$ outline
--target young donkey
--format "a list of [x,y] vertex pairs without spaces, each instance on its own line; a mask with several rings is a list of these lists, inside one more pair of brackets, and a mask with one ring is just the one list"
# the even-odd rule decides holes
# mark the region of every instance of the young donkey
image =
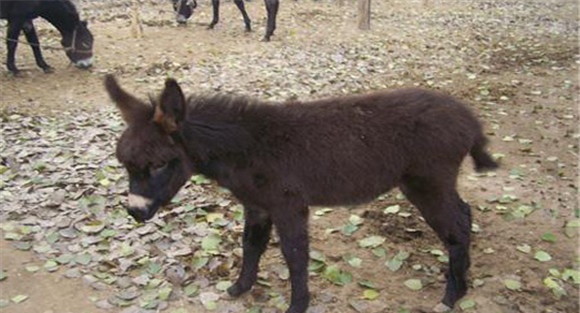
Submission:
[[456,190],[456,180],[460,165],[467,154],[472,156],[477,170],[493,169],[498,166],[485,151],[486,140],[479,122],[465,105],[452,97],[426,90],[412,89],[340,97],[309,102],[268,103],[241,97],[225,96],[190,96],[187,100],[175,80],[168,79],[159,99],[150,104],[141,101],[123,90],[111,75],[105,78],[105,87],[128,125],[117,144],[117,157],[129,172],[129,212],[138,222],[150,219],[162,205],[167,204],[194,172],[204,174],[232,192],[243,205],[245,216],[242,269],[237,281],[227,290],[230,295],[237,296],[249,290],[256,281],[259,260],[267,246],[273,224],[279,233],[282,252],[290,271],[291,301],[287,313],[301,313],[307,310],[310,297],[307,284],[308,240],[308,207],[312,205],[330,206],[367,202],[395,187],[400,188],[442,240],[450,255],[450,266],[445,294],[437,309],[448,309],[467,292],[466,273],[470,263],[469,256],[471,216],[469,205],[462,200]]

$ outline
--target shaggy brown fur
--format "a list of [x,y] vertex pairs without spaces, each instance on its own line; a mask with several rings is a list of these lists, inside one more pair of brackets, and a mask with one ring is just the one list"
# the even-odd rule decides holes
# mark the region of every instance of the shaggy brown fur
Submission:
[[192,96],[186,101],[176,81],[168,80],[160,99],[151,105],[139,101],[122,90],[110,75],[106,80],[107,90],[120,109],[129,126],[118,142],[117,157],[129,169],[131,194],[146,200],[147,205],[128,208],[130,214],[140,221],[153,216],[159,207],[170,200],[192,173],[202,173],[229,189],[245,207],[244,251],[242,270],[237,281],[227,292],[236,296],[250,289],[256,280],[259,260],[269,241],[271,228],[275,225],[280,236],[282,251],[289,267],[292,291],[291,304],[288,313],[304,313],[308,307],[309,295],[307,284],[308,242],[307,226],[309,205],[341,205],[367,202],[397,186],[418,209],[446,246],[450,257],[450,269],[443,303],[450,307],[467,292],[466,273],[469,266],[469,252],[471,219],[470,208],[458,195],[455,186],[459,168],[466,155],[471,154],[477,170],[492,169],[498,166],[485,151],[486,140],[480,124],[466,105],[447,95],[420,89],[408,89],[334,98],[308,102],[267,103],[246,98],[223,96]]

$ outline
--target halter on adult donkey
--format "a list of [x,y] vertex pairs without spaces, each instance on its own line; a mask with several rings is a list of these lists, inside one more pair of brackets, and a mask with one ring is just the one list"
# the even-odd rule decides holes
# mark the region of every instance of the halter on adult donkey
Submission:
[[308,289],[308,207],[314,205],[327,206],[353,204],[367,202],[398,186],[437,234],[447,249],[450,259],[445,294],[437,309],[448,309],[467,293],[466,273],[469,267],[470,232],[472,221],[470,206],[462,200],[456,190],[456,181],[461,163],[469,153],[478,171],[496,168],[497,164],[485,150],[487,140],[478,121],[466,105],[449,96],[427,90],[411,89],[339,97],[308,102],[270,103],[242,97],[193,95],[186,99],[176,81],[168,79],[159,99],[147,104],[124,91],[111,75],[105,78],[106,89],[128,125],[118,142],[116,155],[129,172],[129,213],[138,221],[145,221],[153,217],[158,209],[169,202],[194,172],[204,174],[229,190],[244,205],[243,263],[238,279],[228,290],[229,295],[238,296],[252,288],[257,279],[259,260],[267,246],[273,224],[279,233],[282,252],[290,271],[291,299],[287,313],[304,313],[307,309],[310,297]]
[[6,66],[10,72],[17,74],[19,71],[15,64],[15,54],[18,43],[19,32],[24,31],[25,36],[33,51],[36,63],[45,72],[51,72],[52,68],[44,60],[35,28],[32,20],[40,16],[45,19],[58,29],[62,36],[61,44],[68,58],[79,68],[87,68],[92,65],[93,47],[93,37],[87,26],[87,22],[80,20],[79,15],[74,5],[68,0],[0,0],[0,18],[8,20],[7,36],[6,40],[7,50]]
[[[196,0],[172,0],[175,13],[176,11],[176,21],[180,24],[185,24],[192,14],[197,5]],[[271,36],[272,36],[276,27],[276,18],[279,6],[279,0],[264,0],[267,13],[267,24],[265,36],[263,37],[263,41],[269,41]],[[251,21],[245,9],[245,6],[243,0],[233,0],[242,15],[247,32],[251,31]],[[219,12],[220,0],[212,0],[213,17],[208,27],[209,29],[213,29],[215,25],[219,22]]]

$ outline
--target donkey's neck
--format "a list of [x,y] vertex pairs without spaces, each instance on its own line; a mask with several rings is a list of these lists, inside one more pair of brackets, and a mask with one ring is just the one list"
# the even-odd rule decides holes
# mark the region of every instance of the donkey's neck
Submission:
[[260,127],[257,122],[248,111],[252,111],[258,108],[252,101],[246,98],[240,98],[225,96],[216,96],[212,97],[190,97],[187,117],[181,134],[187,147],[188,152],[192,157],[205,162],[218,159],[225,160],[232,156],[236,158],[245,155],[258,141],[256,130]]
[[80,21],[78,13],[72,4],[67,0],[61,0],[57,1],[41,1],[41,3],[44,7],[39,15],[50,23],[64,36],[68,34],[72,34],[74,30]]

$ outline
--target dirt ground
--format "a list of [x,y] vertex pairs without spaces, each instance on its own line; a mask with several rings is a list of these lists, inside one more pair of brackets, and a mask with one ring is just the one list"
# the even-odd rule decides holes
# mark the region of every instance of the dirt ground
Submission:
[[[185,27],[175,26],[169,1],[140,1],[139,14],[143,37],[137,35],[133,9],[124,3],[79,1],[83,13],[95,38],[95,66],[87,71],[70,66],[62,51],[44,51],[46,60],[56,71],[48,75],[36,68],[30,49],[21,44],[17,52],[17,64],[24,73],[15,78],[3,68],[0,73],[0,107],[3,124],[14,114],[63,118],[79,112],[101,118],[111,105],[102,87],[102,75],[113,72],[127,89],[143,97],[158,91],[167,75],[178,78],[188,92],[235,92],[273,100],[310,99],[350,92],[415,85],[443,90],[468,101],[484,122],[491,141],[490,148],[503,165],[496,173],[477,175],[467,160],[458,184],[461,195],[472,205],[476,230],[473,242],[469,298],[477,305],[456,311],[495,313],[571,313],[579,311],[578,284],[558,274],[566,269],[579,270],[578,228],[564,227],[579,218],[578,177],[578,5],[577,1],[388,1],[373,3],[372,30],[366,33],[356,30],[356,6],[351,0],[342,8],[333,1],[304,1],[281,2],[277,31],[269,44],[260,42],[265,27],[265,11],[260,0],[245,4],[254,22],[254,31],[246,34],[236,8],[229,0],[222,4],[221,22],[213,31],[205,30],[211,10],[209,1],[200,1],[192,21]],[[312,249],[324,253],[328,262],[340,263],[353,274],[353,282],[340,287],[318,275],[311,275],[310,284],[313,297],[311,312],[386,312],[427,311],[439,301],[444,287],[443,266],[433,249],[442,249],[435,235],[395,191],[371,204],[317,214],[321,208],[314,208],[311,226]],[[81,278],[64,279],[65,267],[51,273],[42,270],[32,273],[24,268],[31,264],[42,265],[45,261],[34,252],[16,250],[10,240],[0,239],[0,269],[8,273],[8,278],[0,281],[0,299],[8,300],[23,293],[29,298],[18,304],[11,302],[0,312],[43,313],[141,312],[120,308],[98,309],[95,302],[119,291],[112,286],[97,291]],[[289,282],[275,279],[239,301],[243,303],[274,291],[288,296]],[[359,240],[374,234],[385,236],[386,258],[358,246]],[[206,312],[198,300],[170,300],[167,312]],[[403,268],[393,273],[383,264],[399,250],[413,251]],[[39,20],[37,24],[42,43],[57,46],[60,37],[49,24]],[[366,221],[350,237],[330,230],[346,224],[353,213]],[[281,261],[277,247],[270,247],[261,267],[275,273]],[[371,302],[363,297],[362,281],[373,281],[381,296]],[[411,291],[402,282],[419,276],[425,286],[419,291]],[[382,213],[384,209],[398,204],[402,212],[414,212],[411,217]],[[354,253],[365,266],[350,267],[342,260]],[[566,294],[559,297],[545,284],[549,276]],[[552,259],[544,263],[533,257],[539,250],[548,252]],[[505,280],[520,282],[522,286],[511,291]],[[276,308],[265,306],[261,312],[278,312]],[[10,221],[9,214],[2,214],[0,222]],[[529,210],[525,217],[517,216],[518,210]],[[0,54],[4,58],[6,51],[2,44]]]

